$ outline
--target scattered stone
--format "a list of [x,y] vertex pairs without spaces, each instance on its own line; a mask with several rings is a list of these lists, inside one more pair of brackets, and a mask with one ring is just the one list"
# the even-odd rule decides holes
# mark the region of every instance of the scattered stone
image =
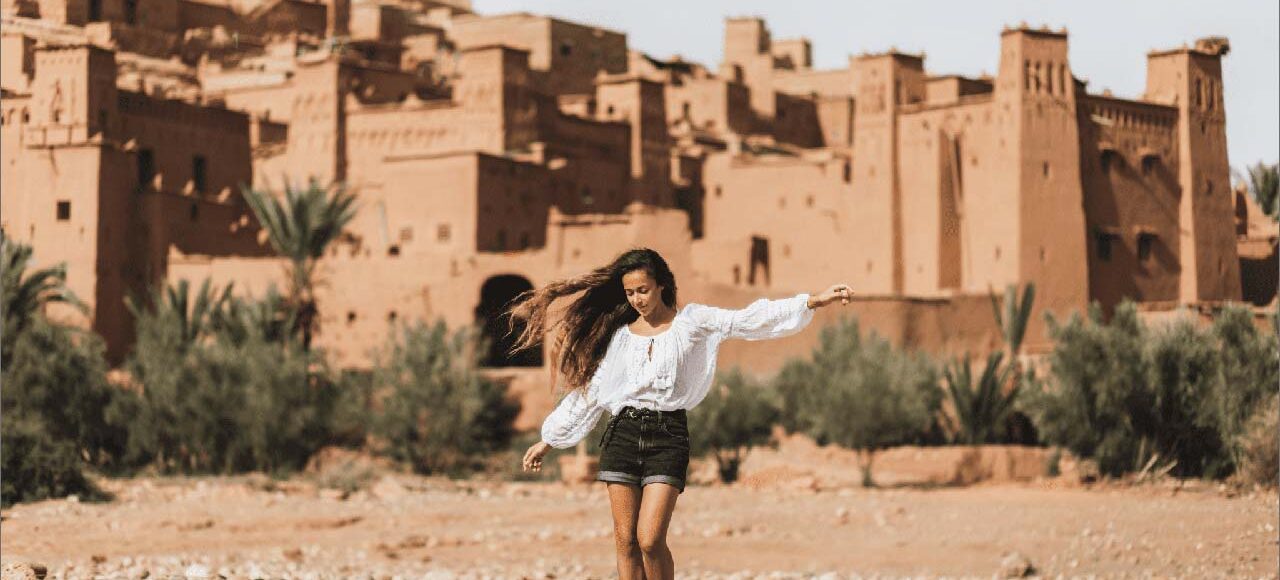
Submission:
[[1015,551],[1006,554],[1003,556],[998,574],[1002,578],[1021,578],[1029,576],[1036,573],[1036,569],[1028,558],[1019,552]]
[[179,531],[195,531],[207,529],[214,526],[214,522],[212,519],[206,518],[186,523],[176,526]]
[[0,569],[0,577],[4,580],[43,580],[47,574],[47,568],[42,564],[29,562],[23,563],[18,563],[10,562],[3,565]]

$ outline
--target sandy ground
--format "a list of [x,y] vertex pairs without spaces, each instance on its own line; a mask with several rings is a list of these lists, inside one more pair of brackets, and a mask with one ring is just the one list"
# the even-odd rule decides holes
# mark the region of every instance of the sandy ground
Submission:
[[[346,497],[297,480],[274,485],[250,478],[178,478],[115,480],[107,483],[117,498],[107,504],[56,500],[16,506],[3,512],[1,558],[11,577],[16,563],[37,562],[47,567],[49,578],[129,577],[328,578],[616,578],[610,518],[604,483],[573,485],[539,482],[460,481],[387,474],[368,488]],[[1104,484],[1081,489],[1052,481],[931,489],[908,487],[883,489],[691,485],[678,501],[669,538],[680,578],[812,578],[973,576],[990,577],[1021,556],[1043,577],[1228,577],[1277,578],[1277,497],[1275,491],[1234,491],[1205,483],[1172,481],[1134,486]]]

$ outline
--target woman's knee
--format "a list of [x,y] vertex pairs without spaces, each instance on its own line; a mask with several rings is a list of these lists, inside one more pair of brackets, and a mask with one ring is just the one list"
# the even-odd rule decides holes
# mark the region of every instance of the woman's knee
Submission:
[[642,530],[637,536],[637,540],[640,550],[646,554],[655,554],[660,553],[666,549],[665,535],[654,533],[648,533]]

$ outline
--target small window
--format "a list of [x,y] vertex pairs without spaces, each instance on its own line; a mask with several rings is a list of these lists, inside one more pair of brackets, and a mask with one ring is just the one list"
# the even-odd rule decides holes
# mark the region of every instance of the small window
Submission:
[[449,241],[451,234],[451,228],[449,224],[439,224],[437,228],[437,240],[440,242],[445,242]]
[[1044,178],[1048,179],[1051,174],[1051,168],[1050,163],[1046,161],[1047,162],[1043,162],[1042,169],[1042,173]]
[[102,20],[102,0],[89,0],[89,14],[88,18],[89,22],[97,22]]
[[401,254],[400,245],[392,245],[388,247],[388,256],[393,257],[397,257]]
[[565,57],[569,56],[572,52],[572,44],[567,41],[560,43],[559,50],[559,55]]
[[139,0],[125,0],[125,19],[127,24],[133,25],[137,25],[138,8]]
[[1095,234],[1095,240],[1098,258],[1104,261],[1110,261],[1112,257],[1112,246],[1115,239],[1116,235],[1110,232],[1102,231],[1097,231]]
[[348,325],[352,324],[357,320],[357,315],[355,311],[348,311],[346,315],[346,321]]
[[1144,175],[1152,175],[1157,169],[1160,161],[1158,156],[1154,155],[1147,155],[1142,158],[1141,168]]
[[850,162],[846,161],[843,166],[843,181],[846,183],[851,183],[852,179],[852,167]]
[[1105,174],[1110,172],[1114,169],[1118,169],[1123,162],[1123,159],[1114,151],[1109,149],[1103,151],[1100,159],[1102,172]]
[[1138,234],[1137,243],[1138,260],[1143,261],[1150,259],[1153,247],[1157,236],[1153,233],[1147,232],[1143,232]]
[[199,213],[199,205],[196,203],[191,203],[189,210],[189,219],[193,222],[198,221]]
[[155,170],[154,155],[152,149],[140,149],[137,155],[137,169],[139,185],[146,187],[151,185],[155,176]]
[[71,207],[70,201],[65,200],[61,200],[56,202],[56,217],[58,221],[67,221],[70,219]]
[[388,322],[395,322],[398,317],[398,313],[393,310],[388,312],[387,317]]
[[723,191],[721,186],[720,185],[716,185],[714,189],[714,193],[715,197],[719,198],[722,197]]
[[203,193],[207,191],[207,164],[205,156],[194,156],[192,166],[192,181],[196,192]]

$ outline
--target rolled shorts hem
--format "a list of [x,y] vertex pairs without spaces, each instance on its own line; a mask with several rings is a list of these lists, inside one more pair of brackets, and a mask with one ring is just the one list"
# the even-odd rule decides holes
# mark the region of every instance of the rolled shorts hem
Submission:
[[606,482],[622,483],[640,487],[653,483],[665,483],[671,485],[676,488],[679,492],[683,492],[685,486],[684,482],[681,478],[673,476],[660,474],[650,475],[643,478],[628,473],[613,471],[599,471],[595,480]]
[[672,476],[660,474],[645,476],[640,484],[642,487],[651,483],[655,483],[659,482],[669,484],[676,488],[680,492],[682,492],[684,488],[684,481],[680,478]]
[[614,471],[599,471],[596,478],[598,481],[622,483],[638,486],[641,486],[641,478],[632,474]]

